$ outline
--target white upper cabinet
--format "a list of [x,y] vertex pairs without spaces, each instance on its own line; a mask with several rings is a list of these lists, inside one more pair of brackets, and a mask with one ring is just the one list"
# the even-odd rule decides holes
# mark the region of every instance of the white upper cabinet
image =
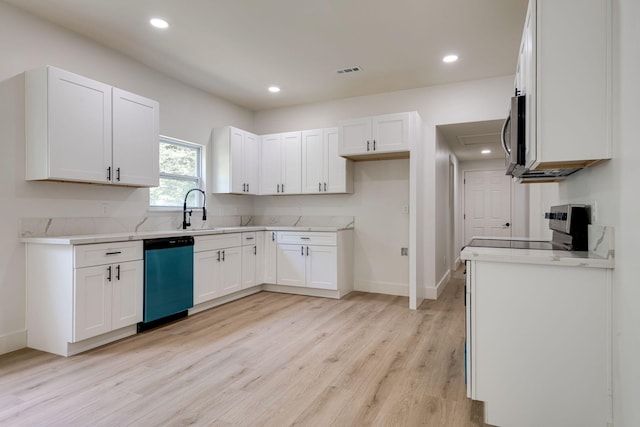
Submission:
[[45,67],[25,72],[26,110],[26,180],[55,180],[138,186],[157,186],[159,179],[158,171],[159,133],[159,107],[157,102],[117,89],[105,84],[53,67]]
[[290,194],[298,194],[302,192],[301,143],[301,132],[288,132],[279,134],[266,135],[262,137],[261,186],[261,194],[267,195]]
[[212,193],[259,194],[258,172],[259,136],[234,127],[230,126],[213,130],[212,156]]
[[113,87],[112,97],[113,121],[113,180],[117,183],[126,185],[148,187],[159,186],[159,138],[158,103],[138,95]]
[[302,192],[311,194],[332,193],[353,193],[353,162],[338,155],[338,128],[310,130],[302,132]]
[[611,28],[611,0],[531,0],[525,22],[516,78],[516,89],[526,96],[526,131],[529,145],[526,156],[526,167],[536,170],[587,166],[599,160],[611,158],[611,47],[612,43]]
[[361,158],[399,158],[408,157],[410,149],[410,142],[415,125],[411,115],[418,113],[398,113],[378,116],[341,121],[339,125],[339,156],[356,159]]

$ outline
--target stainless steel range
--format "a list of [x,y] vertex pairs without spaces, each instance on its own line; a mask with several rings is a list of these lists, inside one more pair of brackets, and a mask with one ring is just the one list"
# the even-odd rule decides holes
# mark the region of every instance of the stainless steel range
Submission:
[[550,212],[545,213],[545,218],[549,220],[549,227],[553,232],[551,241],[512,239],[473,238],[466,246],[471,247],[479,247],[525,249],[588,251],[588,226],[590,222],[590,206],[586,205],[570,204],[551,206]]

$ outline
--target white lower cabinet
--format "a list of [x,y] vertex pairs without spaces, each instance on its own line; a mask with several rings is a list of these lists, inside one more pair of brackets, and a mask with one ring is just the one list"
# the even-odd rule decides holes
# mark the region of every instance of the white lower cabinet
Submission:
[[199,304],[237,291],[242,288],[241,279],[242,281],[241,270],[242,266],[241,233],[226,234],[205,236],[195,236],[194,241],[194,304]]
[[258,233],[252,232],[242,233],[242,240],[243,244],[242,249],[242,255],[241,288],[245,289],[253,287],[257,285],[257,260],[258,249],[256,235]]
[[81,245],[61,245],[27,244],[27,301],[28,347],[66,356],[71,355],[136,333],[135,325],[142,320],[144,267],[142,241]]
[[[338,290],[338,277],[341,269],[347,268],[343,263],[339,263],[339,255],[338,250],[339,244],[338,233],[332,232],[279,232],[278,236],[277,253],[277,284],[291,286],[331,290]],[[352,252],[347,249],[351,244],[346,243],[342,249],[345,257],[350,257]],[[346,283],[350,280],[345,278]]]
[[262,265],[261,263],[262,273],[262,279],[260,283],[277,284],[277,233],[274,231],[265,231],[263,234],[264,241],[263,246]]

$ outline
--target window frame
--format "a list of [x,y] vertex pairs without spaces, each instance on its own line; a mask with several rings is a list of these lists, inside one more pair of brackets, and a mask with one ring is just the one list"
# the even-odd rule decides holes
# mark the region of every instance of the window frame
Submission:
[[[163,135],[159,135],[158,145],[165,143],[197,150],[197,158],[196,163],[198,176],[182,175],[163,172],[159,168],[159,179],[167,179],[186,182],[190,182],[197,181],[197,187],[206,192],[206,149],[205,145]],[[177,210],[182,211],[182,202],[178,205],[174,206],[170,205],[151,205],[151,197],[149,192],[148,209],[154,211],[172,211]],[[197,206],[188,206],[191,208],[202,208],[202,197],[196,197],[197,202]]]

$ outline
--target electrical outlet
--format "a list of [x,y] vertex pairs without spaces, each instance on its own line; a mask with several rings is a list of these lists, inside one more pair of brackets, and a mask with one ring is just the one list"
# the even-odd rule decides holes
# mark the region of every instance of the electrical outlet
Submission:
[[408,256],[408,248],[401,248],[401,256]]

